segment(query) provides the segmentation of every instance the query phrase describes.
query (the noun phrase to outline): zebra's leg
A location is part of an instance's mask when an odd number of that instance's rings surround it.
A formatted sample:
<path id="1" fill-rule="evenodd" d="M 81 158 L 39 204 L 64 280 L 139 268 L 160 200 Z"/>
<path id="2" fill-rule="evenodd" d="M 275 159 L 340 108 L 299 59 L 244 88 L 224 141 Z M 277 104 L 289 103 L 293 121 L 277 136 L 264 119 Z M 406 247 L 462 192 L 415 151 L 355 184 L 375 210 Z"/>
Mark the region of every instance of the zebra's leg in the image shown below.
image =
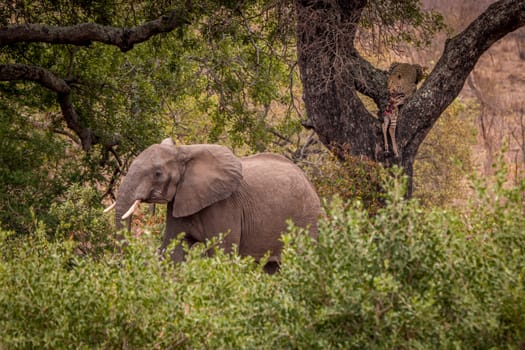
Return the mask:
<path id="1" fill-rule="evenodd" d="M 392 141 L 392 145 L 394 156 L 397 158 L 399 155 L 398 148 L 396 140 L 396 135 L 397 118 L 392 118 L 388 129 Z"/>
<path id="2" fill-rule="evenodd" d="M 385 113 L 382 125 L 382 130 L 384 138 L 384 148 L 386 153 L 390 152 L 389 151 L 388 141 L 387 132 L 388 127 L 390 123 L 390 118 L 387 113 L 386 115 Z"/>

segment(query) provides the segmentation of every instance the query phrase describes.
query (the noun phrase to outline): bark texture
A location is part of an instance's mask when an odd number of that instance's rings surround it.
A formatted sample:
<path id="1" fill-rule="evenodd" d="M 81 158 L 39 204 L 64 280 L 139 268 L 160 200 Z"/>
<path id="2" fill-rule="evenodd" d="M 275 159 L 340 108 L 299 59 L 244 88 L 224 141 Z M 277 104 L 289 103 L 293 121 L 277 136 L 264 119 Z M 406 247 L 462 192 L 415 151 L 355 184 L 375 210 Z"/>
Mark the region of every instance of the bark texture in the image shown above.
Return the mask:
<path id="1" fill-rule="evenodd" d="M 298 59 L 303 86 L 304 99 L 310 123 L 324 144 L 337 153 L 342 155 L 345 150 L 361 155 L 374 159 L 376 154 L 374 138 L 369 136 L 372 131 L 380 132 L 380 123 L 366 109 L 357 96 L 358 88 L 381 101 L 381 87 L 386 85 L 386 73 L 381 74 L 358 55 L 353 43 L 355 38 L 358 20 L 367 1 L 296 1 L 297 21 Z"/>
<path id="2" fill-rule="evenodd" d="M 54 44 L 67 44 L 85 46 L 95 42 L 116 46 L 123 52 L 129 51 L 137 44 L 146 41 L 151 37 L 157 34 L 169 32 L 176 28 L 188 23 L 187 14 L 183 9 L 178 9 L 151 21 L 147 22 L 142 25 L 130 28 L 120 28 L 102 25 L 94 23 L 84 23 L 72 26 L 54 26 L 42 24 L 36 24 L 30 23 L 18 25 L 11 25 L 1 28 L 0 26 L 0 47 L 10 44 L 21 42 L 42 42 Z"/>
<path id="3" fill-rule="evenodd" d="M 395 163 L 401 165 L 411 180 L 414 162 L 418 148 L 441 114 L 460 92 L 466 79 L 480 57 L 494 42 L 525 24 L 525 0 L 502 0 L 493 4 L 462 32 L 447 41 L 442 56 L 424 83 L 400 111 L 397 127 L 397 142 L 401 152 L 399 160 L 383 152 L 384 147 L 380 127 L 382 117 L 373 116 L 364 106 L 356 92 L 370 96 L 378 105 L 381 114 L 387 103 L 387 72 L 373 67 L 359 55 L 354 46 L 356 27 L 367 1 L 321 0 L 302 1 L 296 0 L 298 57 L 306 107 L 310 124 L 326 146 L 337 152 L 344 151 L 389 165 Z M 411 192 L 411 181 L 409 185 L 409 196 Z"/>

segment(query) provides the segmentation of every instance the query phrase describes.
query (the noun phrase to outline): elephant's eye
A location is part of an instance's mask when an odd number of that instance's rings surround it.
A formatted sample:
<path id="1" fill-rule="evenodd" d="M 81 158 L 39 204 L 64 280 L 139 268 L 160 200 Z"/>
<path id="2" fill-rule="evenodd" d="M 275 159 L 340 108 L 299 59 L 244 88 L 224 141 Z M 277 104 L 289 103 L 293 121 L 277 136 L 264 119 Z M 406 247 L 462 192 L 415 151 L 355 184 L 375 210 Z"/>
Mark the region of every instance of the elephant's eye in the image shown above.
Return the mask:
<path id="1" fill-rule="evenodd" d="M 160 170 L 156 170 L 155 173 L 155 177 L 158 178 L 162 176 L 162 172 Z"/>

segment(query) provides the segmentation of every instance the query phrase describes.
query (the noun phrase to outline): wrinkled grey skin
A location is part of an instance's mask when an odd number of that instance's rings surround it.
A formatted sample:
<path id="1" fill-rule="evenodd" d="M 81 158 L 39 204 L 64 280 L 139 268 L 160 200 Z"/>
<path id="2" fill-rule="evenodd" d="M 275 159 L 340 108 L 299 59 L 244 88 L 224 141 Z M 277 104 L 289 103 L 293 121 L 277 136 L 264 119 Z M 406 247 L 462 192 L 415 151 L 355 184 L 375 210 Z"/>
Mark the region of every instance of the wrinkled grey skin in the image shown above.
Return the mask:
<path id="1" fill-rule="evenodd" d="M 317 220 L 320 213 L 320 201 L 313 187 L 304 174 L 297 166 L 282 156 L 266 153 L 238 159 L 227 147 L 215 145 L 174 146 L 169 138 L 163 143 L 151 146 L 141 153 L 133 162 L 119 190 L 115 207 L 117 228 L 121 228 L 121 217 L 130 207 L 136 199 L 150 203 L 167 203 L 166 230 L 161 248 L 163 252 L 172 239 L 176 238 L 181 231 L 185 233 L 184 239 L 189 245 L 209 239 L 219 234 L 228 232 L 221 247 L 227 252 L 231 251 L 233 244 L 237 245 L 239 254 L 253 256 L 257 261 L 270 251 L 270 262 L 278 262 L 282 247 L 280 237 L 287 227 L 286 220 L 291 219 L 297 226 L 310 227 L 310 236 L 317 238 Z M 171 254 L 173 260 L 178 263 L 184 259 L 184 252 L 180 245 Z"/>

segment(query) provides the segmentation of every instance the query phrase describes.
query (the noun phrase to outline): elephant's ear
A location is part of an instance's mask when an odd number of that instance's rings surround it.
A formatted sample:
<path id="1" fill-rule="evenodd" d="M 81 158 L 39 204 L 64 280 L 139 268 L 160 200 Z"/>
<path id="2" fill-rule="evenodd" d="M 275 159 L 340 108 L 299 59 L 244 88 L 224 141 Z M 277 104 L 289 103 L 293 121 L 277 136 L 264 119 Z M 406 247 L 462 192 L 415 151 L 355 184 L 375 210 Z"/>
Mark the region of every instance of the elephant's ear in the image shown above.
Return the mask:
<path id="1" fill-rule="evenodd" d="M 179 182 L 173 205 L 173 217 L 183 217 L 193 214 L 206 207 L 214 203 L 227 198 L 237 189 L 242 178 L 242 166 L 240 160 L 227 147 L 216 145 L 192 145 L 178 147 L 182 155 L 182 158 L 185 163 L 185 170 L 180 182 Z"/>

